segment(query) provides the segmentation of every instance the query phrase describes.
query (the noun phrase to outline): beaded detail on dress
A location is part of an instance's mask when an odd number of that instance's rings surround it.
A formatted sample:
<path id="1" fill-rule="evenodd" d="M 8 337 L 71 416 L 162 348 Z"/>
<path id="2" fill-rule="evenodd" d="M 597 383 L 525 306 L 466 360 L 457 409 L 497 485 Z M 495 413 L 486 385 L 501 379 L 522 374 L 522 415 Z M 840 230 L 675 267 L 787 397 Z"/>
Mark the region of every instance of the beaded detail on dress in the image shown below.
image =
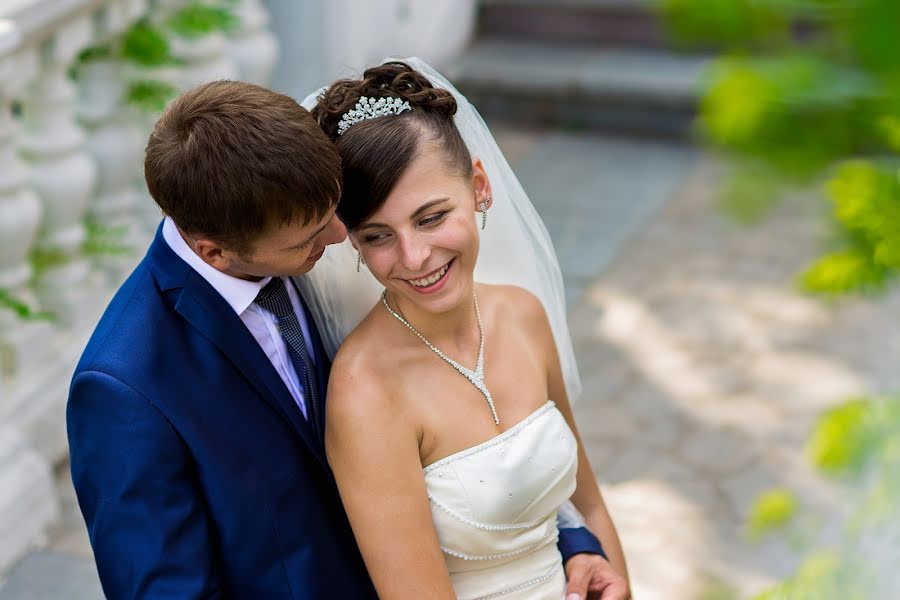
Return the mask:
<path id="1" fill-rule="evenodd" d="M 556 516 L 558 509 L 574 492 L 577 466 L 577 445 L 567 423 L 553 402 L 549 401 L 522 421 L 498 436 L 437 461 L 423 469 L 435 525 L 457 596 L 462 600 L 501 598 L 505 600 L 559 600 L 564 595 L 565 577 L 557 544 Z"/>

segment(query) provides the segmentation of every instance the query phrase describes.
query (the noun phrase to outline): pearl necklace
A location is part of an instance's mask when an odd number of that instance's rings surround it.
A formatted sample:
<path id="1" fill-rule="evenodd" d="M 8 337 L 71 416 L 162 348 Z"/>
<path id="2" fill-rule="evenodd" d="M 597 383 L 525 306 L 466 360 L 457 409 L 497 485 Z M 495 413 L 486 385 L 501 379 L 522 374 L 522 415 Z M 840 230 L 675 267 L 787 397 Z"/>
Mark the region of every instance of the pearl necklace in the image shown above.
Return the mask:
<path id="1" fill-rule="evenodd" d="M 495 424 L 499 425 L 500 423 L 491 395 L 484 382 L 484 333 L 476 294 L 473 289 L 473 296 L 480 337 L 480 344 L 475 371 L 470 370 L 448 356 L 430 342 L 421 334 L 400 314 L 391 308 L 386 298 L 387 290 L 382 293 L 382 303 L 391 315 L 406 326 L 413 333 L 431 350 L 439 357 L 452 366 L 475 386 L 485 397 L 493 417 Z"/>

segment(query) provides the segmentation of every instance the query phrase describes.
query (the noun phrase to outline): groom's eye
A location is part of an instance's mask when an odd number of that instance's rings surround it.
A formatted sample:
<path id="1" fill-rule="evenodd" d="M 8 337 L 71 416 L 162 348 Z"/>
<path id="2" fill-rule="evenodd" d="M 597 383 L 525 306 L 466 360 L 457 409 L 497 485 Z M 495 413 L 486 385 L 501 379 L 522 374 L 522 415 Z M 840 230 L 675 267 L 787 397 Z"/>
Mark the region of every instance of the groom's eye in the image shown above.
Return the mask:
<path id="1" fill-rule="evenodd" d="M 301 244 L 298 245 L 293 248 L 294 251 L 300 251 L 310 246 L 313 242 L 315 238 L 316 237 L 314 237 Z"/>

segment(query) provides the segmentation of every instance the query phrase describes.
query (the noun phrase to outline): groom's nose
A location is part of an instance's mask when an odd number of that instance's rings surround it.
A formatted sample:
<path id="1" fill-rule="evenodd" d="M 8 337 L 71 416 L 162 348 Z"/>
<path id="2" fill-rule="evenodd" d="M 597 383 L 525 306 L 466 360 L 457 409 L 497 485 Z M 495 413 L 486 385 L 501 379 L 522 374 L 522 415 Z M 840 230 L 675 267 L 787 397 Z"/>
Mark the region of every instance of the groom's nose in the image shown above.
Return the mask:
<path id="1" fill-rule="evenodd" d="M 340 243 L 347 237 L 347 229 L 343 223 L 335 213 L 329 223 L 327 231 L 329 235 L 326 239 L 326 245 Z"/>

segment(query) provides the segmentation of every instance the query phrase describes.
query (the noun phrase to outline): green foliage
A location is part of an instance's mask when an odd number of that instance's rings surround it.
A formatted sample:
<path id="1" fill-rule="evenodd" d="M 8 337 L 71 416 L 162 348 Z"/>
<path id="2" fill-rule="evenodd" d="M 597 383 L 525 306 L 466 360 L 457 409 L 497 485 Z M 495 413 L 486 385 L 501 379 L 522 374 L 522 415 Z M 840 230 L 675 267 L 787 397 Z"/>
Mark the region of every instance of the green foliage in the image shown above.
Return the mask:
<path id="1" fill-rule="evenodd" d="M 827 412 L 819 420 L 807 445 L 807 454 L 818 469 L 832 477 L 838 476 L 849 517 L 843 523 L 843 535 L 834 549 L 821 549 L 809 555 L 793 575 L 754 600 L 861 600 L 895 596 L 884 591 L 897 589 L 896 561 L 873 554 L 873 549 L 895 547 L 900 525 L 900 397 L 852 398 Z M 796 508 L 787 492 L 779 491 L 762 497 L 757 503 L 758 507 L 749 524 L 786 522 L 783 516 L 793 514 Z M 759 517 L 764 512 L 768 518 Z"/>
<path id="2" fill-rule="evenodd" d="M 53 320 L 54 317 L 50 312 L 38 311 L 25 302 L 15 297 L 8 290 L 0 289 L 0 308 L 11 311 L 20 319 L 24 321 Z"/>
<path id="3" fill-rule="evenodd" d="M 126 93 L 126 102 L 135 107 L 143 113 L 154 114 L 160 113 L 177 94 L 178 90 L 170 84 L 162 81 L 154 80 L 142 80 L 131 82 Z"/>
<path id="4" fill-rule="evenodd" d="M 742 48 L 766 41 L 777 40 L 786 37 L 789 23 L 783 2 L 752 0 L 662 0 L 661 9 L 670 27 L 670 34 L 677 43 L 690 46 L 703 45 L 731 48 Z"/>
<path id="5" fill-rule="evenodd" d="M 817 468 L 830 475 L 859 473 L 872 460 L 881 461 L 890 460 L 900 465 L 900 398 L 885 397 L 850 400 L 828 411 L 820 417 L 807 446 L 807 454 Z"/>
<path id="6" fill-rule="evenodd" d="M 895 166 L 860 160 L 861 156 L 882 157 L 900 153 L 900 37 L 896 33 L 900 17 L 900 3 L 895 0 L 661 0 L 661 10 L 676 40 L 724 49 L 709 71 L 701 101 L 698 131 L 707 143 L 753 168 L 736 168 L 734 180 L 724 189 L 722 204 L 742 221 L 758 221 L 787 185 L 814 183 L 824 175 L 835 176 L 828 188 L 842 244 L 813 264 L 799 279 L 803 288 L 817 293 L 838 294 L 885 289 L 900 268 L 900 184 Z"/>
<path id="7" fill-rule="evenodd" d="M 76 58 L 76 64 L 80 64 L 92 61 L 112 58 L 114 54 L 113 49 L 111 44 L 102 44 L 104 45 L 92 46 L 83 49 Z"/>
<path id="8" fill-rule="evenodd" d="M 853 248 L 826 254 L 815 261 L 799 278 L 800 287 L 808 292 L 826 295 L 840 295 L 863 291 L 878 291 L 884 288 L 889 273 L 873 262 L 870 253 Z"/>
<path id="9" fill-rule="evenodd" d="M 807 453 L 814 465 L 826 473 L 833 474 L 845 473 L 853 469 L 859 469 L 870 451 L 869 428 L 867 424 L 870 407 L 868 401 L 860 399 L 850 401 L 827 412 L 820 418 L 812 436 L 807 445 Z"/>
<path id="10" fill-rule="evenodd" d="M 30 262 L 32 266 L 35 277 L 39 277 L 49 270 L 64 265 L 69 261 L 69 257 L 62 250 L 35 248 L 31 251 L 30 258 Z"/>
<path id="11" fill-rule="evenodd" d="M 148 68 L 164 66 L 177 63 L 171 53 L 170 45 L 164 33 L 146 19 L 141 19 L 123 34 L 120 46 L 121 58 L 139 66 Z"/>
<path id="12" fill-rule="evenodd" d="M 808 291 L 831 294 L 883 289 L 900 268 L 900 173 L 892 167 L 878 165 L 868 161 L 854 160 L 841 165 L 827 187 L 833 206 L 833 215 L 843 234 L 844 248 L 819 259 L 801 278 L 801 285 Z"/>
<path id="13" fill-rule="evenodd" d="M 792 493 L 788 490 L 779 488 L 766 491 L 757 498 L 751 508 L 747 526 L 748 533 L 752 539 L 757 540 L 770 531 L 783 527 L 792 519 L 796 511 L 796 501 Z"/>
<path id="14" fill-rule="evenodd" d="M 778 202 L 784 185 L 782 175 L 763 161 L 745 161 L 735 162 L 735 167 L 719 198 L 719 204 L 725 212 L 740 223 L 749 224 L 760 222 Z"/>
<path id="15" fill-rule="evenodd" d="M 166 24 L 171 31 L 182 38 L 193 39 L 205 36 L 211 33 L 229 31 L 238 25 L 238 20 L 230 9 L 224 5 L 216 6 L 195 2 L 185 6 L 174 13 L 167 19 Z"/>
<path id="16" fill-rule="evenodd" d="M 128 227 L 109 227 L 90 222 L 86 222 L 86 238 L 82 248 L 85 254 L 89 256 L 127 256 L 132 254 L 134 250 L 123 241 L 128 232 Z"/>
<path id="17" fill-rule="evenodd" d="M 770 590 L 758 596 L 753 600 L 823 600 L 827 599 L 856 600 L 864 600 L 869 597 L 861 595 L 854 582 L 857 566 L 856 561 L 848 565 L 841 556 L 834 552 L 825 551 L 815 553 L 806 559 L 794 576 Z"/>

